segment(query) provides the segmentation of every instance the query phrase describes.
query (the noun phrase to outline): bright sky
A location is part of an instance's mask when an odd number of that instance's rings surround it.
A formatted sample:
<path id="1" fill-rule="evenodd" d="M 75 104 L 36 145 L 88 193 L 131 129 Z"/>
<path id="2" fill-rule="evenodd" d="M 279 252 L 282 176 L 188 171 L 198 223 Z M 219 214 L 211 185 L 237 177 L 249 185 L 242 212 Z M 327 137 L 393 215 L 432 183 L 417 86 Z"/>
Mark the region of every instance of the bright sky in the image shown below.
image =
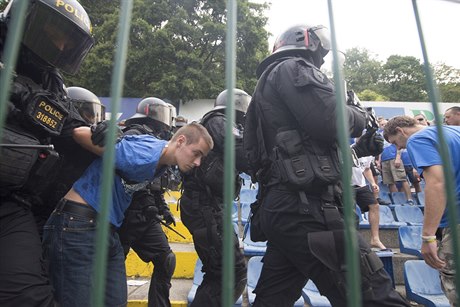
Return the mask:
<path id="1" fill-rule="evenodd" d="M 380 60 L 384 61 L 391 55 L 413 56 L 419 59 L 423 59 L 415 18 L 414 11 L 411 0 L 333 0 L 332 2 L 337 39 L 340 50 L 345 50 L 355 47 L 365 48 Z M 428 50 L 428 58 L 431 63 L 443 62 L 449 65 L 460 69 L 460 0 L 447 1 L 443 0 L 418 0 L 417 4 L 422 24 L 422 28 L 426 45 Z M 292 25 L 301 23 L 314 25 L 322 24 L 330 28 L 327 0 L 266 0 L 272 3 L 270 11 L 266 13 L 269 18 L 267 30 L 272 33 L 269 43 L 271 49 L 276 36 L 282 31 Z M 253 2 L 265 2 L 262 0 L 249 0 Z"/>

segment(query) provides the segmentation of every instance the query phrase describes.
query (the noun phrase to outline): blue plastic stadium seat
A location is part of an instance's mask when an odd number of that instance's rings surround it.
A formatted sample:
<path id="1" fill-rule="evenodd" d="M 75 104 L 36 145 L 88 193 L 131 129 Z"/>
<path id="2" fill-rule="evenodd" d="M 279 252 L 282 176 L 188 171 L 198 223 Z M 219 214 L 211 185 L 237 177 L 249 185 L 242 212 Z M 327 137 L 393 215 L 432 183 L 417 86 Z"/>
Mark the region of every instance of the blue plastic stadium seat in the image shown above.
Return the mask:
<path id="1" fill-rule="evenodd" d="M 382 228 L 397 228 L 401 226 L 407 225 L 407 223 L 403 222 L 399 222 L 395 221 L 393 214 L 391 210 L 388 206 L 379 206 L 380 216 L 379 227 Z M 368 212 L 367 213 L 366 211 L 365 216 L 368 221 Z"/>
<path id="2" fill-rule="evenodd" d="M 253 306 L 255 299 L 255 295 L 253 292 L 257 284 L 261 271 L 263 263 L 261 261 L 263 257 L 261 256 L 254 256 L 249 259 L 248 263 L 247 284 L 247 289 L 249 305 Z M 304 300 L 300 297 L 294 304 L 295 307 L 304 307 Z"/>
<path id="3" fill-rule="evenodd" d="M 327 298 L 328 297 L 322 296 L 319 292 L 319 291 L 313 281 L 309 280 L 302 290 L 302 296 L 304 300 L 309 306 L 314 307 L 327 307 L 332 306 Z"/>
<path id="4" fill-rule="evenodd" d="M 359 206 L 357 205 L 355 206 L 356 210 L 356 214 L 359 220 L 359 228 L 362 229 L 369 229 L 370 227 L 369 221 L 366 219 L 365 219 Z"/>
<path id="5" fill-rule="evenodd" d="M 237 201 L 233 201 L 232 206 L 232 220 L 234 223 L 238 223 L 238 207 L 239 205 Z"/>
<path id="6" fill-rule="evenodd" d="M 189 306 L 190 305 L 194 298 L 198 287 L 201 283 L 203 279 L 203 272 L 201 271 L 202 267 L 202 263 L 200 259 L 198 258 L 196 263 L 194 272 L 193 283 L 192 287 L 189 292 L 187 297 L 188 301 Z"/>
<path id="7" fill-rule="evenodd" d="M 240 234 L 239 227 L 237 223 L 233 222 L 232 225 L 233 223 L 233 228 L 236 235 L 237 233 L 237 235 L 240 239 Z"/>
<path id="8" fill-rule="evenodd" d="M 242 189 L 240 192 L 239 198 L 240 202 L 241 203 L 245 202 L 246 203 L 253 203 L 256 199 L 257 194 L 258 190 L 252 189 Z"/>
<path id="9" fill-rule="evenodd" d="M 397 221 L 401 222 L 405 222 L 409 225 L 413 225 L 415 226 L 419 225 L 423 225 L 423 213 L 419 207 L 417 206 L 405 206 L 399 205 L 394 207 L 394 211 Z"/>
<path id="10" fill-rule="evenodd" d="M 193 284 L 187 296 L 188 304 L 189 305 L 192 303 L 198 288 L 201 284 L 203 280 L 204 273 L 202 271 L 202 263 L 200 259 L 198 257 L 195 267 L 193 280 Z M 235 302 L 234 307 L 238 307 L 242 306 L 242 296 L 240 296 L 236 303 Z"/>
<path id="11" fill-rule="evenodd" d="M 392 204 L 393 204 L 392 200 L 390 196 L 390 193 L 388 192 L 382 191 L 380 190 L 379 194 L 379 198 L 383 200 Z"/>
<path id="12" fill-rule="evenodd" d="M 390 196 L 394 205 L 402 205 L 407 203 L 407 198 L 405 193 L 403 192 L 393 192 L 389 194 L 391 195 Z"/>
<path id="13" fill-rule="evenodd" d="M 265 254 L 267 246 L 267 242 L 253 242 L 250 237 L 250 223 L 246 224 L 244 228 L 243 245 L 243 249 L 244 255 L 249 256 L 262 256 Z"/>
<path id="14" fill-rule="evenodd" d="M 421 192 L 416 193 L 417 200 L 419 205 L 424 207 L 425 205 L 425 192 L 423 191 Z"/>
<path id="15" fill-rule="evenodd" d="M 243 172 L 238 175 L 244 180 L 249 180 L 249 181 L 251 180 L 250 175 Z"/>
<path id="16" fill-rule="evenodd" d="M 401 226 L 398 231 L 399 246 L 402 253 L 408 254 L 416 256 L 422 260 L 421 249 L 422 241 L 421 237 L 422 233 L 422 226 Z"/>
<path id="17" fill-rule="evenodd" d="M 242 225 L 245 225 L 248 221 L 249 216 L 251 208 L 250 209 L 250 204 L 252 203 L 242 202 L 240 203 L 241 209 L 241 221 Z"/>
<path id="18" fill-rule="evenodd" d="M 406 293 L 407 298 L 413 301 L 428 307 L 449 307 L 450 305 L 448 300 L 442 290 L 438 271 L 430 267 L 422 260 L 409 260 L 404 263 L 404 277 Z"/>
<path id="19" fill-rule="evenodd" d="M 378 184 L 380 193 L 388 194 L 390 192 L 389 189 L 388 185 L 385 184 L 381 181 L 379 181 Z"/>

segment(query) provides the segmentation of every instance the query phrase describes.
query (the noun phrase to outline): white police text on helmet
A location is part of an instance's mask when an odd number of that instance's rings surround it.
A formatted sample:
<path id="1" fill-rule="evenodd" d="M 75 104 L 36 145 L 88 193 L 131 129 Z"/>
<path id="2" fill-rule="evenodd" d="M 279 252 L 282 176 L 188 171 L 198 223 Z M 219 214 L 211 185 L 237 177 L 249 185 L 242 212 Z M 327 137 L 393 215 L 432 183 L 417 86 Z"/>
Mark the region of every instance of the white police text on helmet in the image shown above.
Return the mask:
<path id="1" fill-rule="evenodd" d="M 69 13 L 73 15 L 82 21 L 88 28 L 91 33 L 91 24 L 86 12 L 82 12 L 80 11 L 72 5 L 63 0 L 56 0 L 55 6 L 60 9 L 64 9 L 67 13 Z"/>

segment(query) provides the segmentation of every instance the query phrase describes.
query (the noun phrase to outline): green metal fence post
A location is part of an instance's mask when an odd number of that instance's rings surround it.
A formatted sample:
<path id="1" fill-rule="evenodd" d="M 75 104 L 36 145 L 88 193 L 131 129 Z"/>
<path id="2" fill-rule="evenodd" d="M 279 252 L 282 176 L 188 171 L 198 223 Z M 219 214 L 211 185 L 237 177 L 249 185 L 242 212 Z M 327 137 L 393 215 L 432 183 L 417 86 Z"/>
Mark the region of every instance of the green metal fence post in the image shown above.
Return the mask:
<path id="1" fill-rule="evenodd" d="M 114 160 L 115 152 L 114 148 L 115 142 L 116 120 L 116 116 L 120 107 L 121 98 L 124 80 L 131 18 L 133 0 L 121 0 L 120 18 L 118 26 L 117 41 L 117 47 L 115 57 L 115 62 L 111 86 L 111 111 L 112 115 L 110 120 L 103 160 L 103 178 L 101 186 L 102 190 L 100 207 L 101 209 L 98 215 L 97 231 L 95 245 L 96 243 L 96 256 L 95 260 L 93 282 L 94 286 L 92 296 L 92 306 L 97 307 L 104 306 L 105 286 L 106 274 L 107 248 L 108 244 L 107 240 L 109 228 L 108 217 L 112 199 L 111 194 L 114 176 Z"/>
<path id="2" fill-rule="evenodd" d="M 459 259 L 460 252 L 459 247 L 459 241 L 457 229 L 458 221 L 456 213 L 457 212 L 458 202 L 456 195 L 456 190 L 454 186 L 455 178 L 452 172 L 452 166 L 451 159 L 442 128 L 442 118 L 441 118 L 438 106 L 439 96 L 429 61 L 427 50 L 424 38 L 416 0 L 412 0 L 413 7 L 423 55 L 426 78 L 429 96 L 432 104 L 439 141 L 439 151 L 442 159 L 447 203 L 448 216 L 449 226 L 452 230 L 453 246 L 455 261 L 455 269 L 457 273 L 460 272 L 460 263 Z M 460 305 L 460 274 L 455 274 L 456 289 L 457 295 L 457 305 Z"/>
<path id="3" fill-rule="evenodd" d="M 328 0 L 329 17 L 330 21 L 332 50 L 334 62 L 333 64 L 337 104 L 337 121 L 339 145 L 342 153 L 343 161 L 342 175 L 345 218 L 346 261 L 347 266 L 348 306 L 360 307 L 362 303 L 360 290 L 361 280 L 360 270 L 357 251 L 359 251 L 358 246 L 356 230 L 354 224 L 355 209 L 351 187 L 351 170 L 352 164 L 349 143 L 349 129 L 347 120 L 347 116 L 345 112 L 345 96 L 344 81 L 338 59 L 338 54 L 336 38 L 332 0 Z"/>
<path id="4" fill-rule="evenodd" d="M 235 166 L 234 147 L 233 124 L 235 116 L 234 111 L 234 91 L 236 75 L 235 71 L 236 45 L 236 25 L 237 5 L 236 0 L 227 0 L 227 26 L 226 49 L 226 64 L 225 69 L 227 94 L 226 119 L 225 143 L 224 166 L 225 175 L 224 176 L 224 208 L 223 225 L 224 233 L 223 248 L 222 301 L 222 306 L 227 307 L 233 306 L 234 302 L 234 272 L 233 231 L 231 215 L 234 190 L 234 171 Z"/>

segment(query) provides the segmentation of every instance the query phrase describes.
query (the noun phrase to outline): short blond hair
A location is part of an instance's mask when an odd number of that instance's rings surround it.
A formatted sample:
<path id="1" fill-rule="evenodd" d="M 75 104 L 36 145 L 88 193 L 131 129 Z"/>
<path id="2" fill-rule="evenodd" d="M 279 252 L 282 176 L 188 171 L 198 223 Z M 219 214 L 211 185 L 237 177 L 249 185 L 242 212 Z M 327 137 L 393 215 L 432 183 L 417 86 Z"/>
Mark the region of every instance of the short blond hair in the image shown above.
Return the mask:
<path id="1" fill-rule="evenodd" d="M 206 142 L 210 149 L 212 149 L 214 145 L 213 139 L 212 138 L 204 126 L 195 122 L 186 125 L 178 129 L 174 134 L 171 139 L 172 142 L 175 142 L 180 135 L 184 135 L 186 138 L 186 144 L 193 144 L 198 143 L 202 138 Z"/>

